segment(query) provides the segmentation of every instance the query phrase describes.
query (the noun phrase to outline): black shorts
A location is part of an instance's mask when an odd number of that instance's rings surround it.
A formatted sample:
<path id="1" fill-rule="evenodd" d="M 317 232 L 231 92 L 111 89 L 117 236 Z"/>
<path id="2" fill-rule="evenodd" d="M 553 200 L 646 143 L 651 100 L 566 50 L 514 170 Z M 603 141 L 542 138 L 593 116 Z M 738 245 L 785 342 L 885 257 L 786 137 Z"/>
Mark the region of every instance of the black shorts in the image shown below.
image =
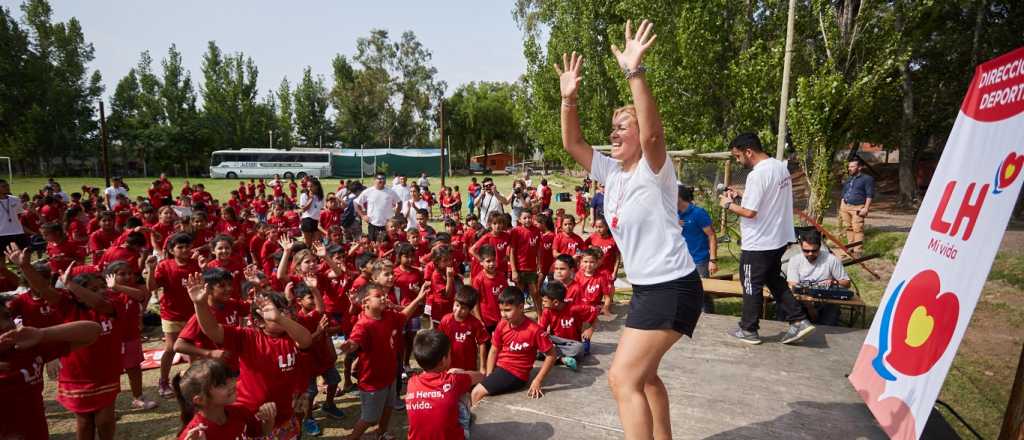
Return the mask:
<path id="1" fill-rule="evenodd" d="M 519 378 L 502 368 L 496 366 L 492 373 L 486 376 L 480 384 L 486 389 L 489 395 L 496 395 L 503 394 L 519 390 L 526 386 L 526 381 Z"/>
<path id="2" fill-rule="evenodd" d="M 318 220 L 314 219 L 310 217 L 306 217 L 301 219 L 300 226 L 300 231 L 307 233 L 315 233 L 318 229 Z"/>
<path id="3" fill-rule="evenodd" d="M 685 276 L 671 281 L 650 285 L 633 285 L 633 292 L 625 327 L 644 330 L 670 329 L 691 337 L 702 310 L 704 293 L 701 280 L 696 270 Z"/>
<path id="4" fill-rule="evenodd" d="M 451 211 L 454 212 L 460 212 L 462 207 L 461 201 L 460 203 L 456 203 L 451 206 Z"/>
<path id="5" fill-rule="evenodd" d="M 22 249 L 28 248 L 30 243 L 27 236 L 23 233 L 21 234 L 17 234 L 0 236 L 0 252 L 5 252 L 11 243 L 15 243 Z"/>

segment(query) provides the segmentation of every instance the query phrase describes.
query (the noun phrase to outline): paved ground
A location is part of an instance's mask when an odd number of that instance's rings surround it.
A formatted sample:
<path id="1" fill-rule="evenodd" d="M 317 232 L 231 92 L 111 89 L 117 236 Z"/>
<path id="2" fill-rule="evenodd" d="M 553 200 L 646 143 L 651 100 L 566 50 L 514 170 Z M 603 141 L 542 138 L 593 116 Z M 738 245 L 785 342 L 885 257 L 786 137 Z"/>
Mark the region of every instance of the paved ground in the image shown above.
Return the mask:
<path id="1" fill-rule="evenodd" d="M 771 321 L 763 322 L 761 333 L 767 341 L 760 346 L 750 347 L 728 340 L 725 331 L 735 325 L 736 317 L 712 315 L 702 317 L 692 340 L 684 339 L 668 353 L 659 371 L 670 392 L 674 439 L 880 439 L 886 438 L 845 378 L 865 337 L 865 331 L 842 328 L 823 328 L 801 346 L 784 346 L 777 341 L 785 325 Z M 619 439 L 623 436 L 615 405 L 605 381 L 622 318 L 604 324 L 606 331 L 598 331 L 592 348 L 593 354 L 576 374 L 559 366 L 548 377 L 545 397 L 529 400 L 524 392 L 486 399 L 475 411 L 478 423 L 473 428 L 473 440 L 496 439 Z"/>

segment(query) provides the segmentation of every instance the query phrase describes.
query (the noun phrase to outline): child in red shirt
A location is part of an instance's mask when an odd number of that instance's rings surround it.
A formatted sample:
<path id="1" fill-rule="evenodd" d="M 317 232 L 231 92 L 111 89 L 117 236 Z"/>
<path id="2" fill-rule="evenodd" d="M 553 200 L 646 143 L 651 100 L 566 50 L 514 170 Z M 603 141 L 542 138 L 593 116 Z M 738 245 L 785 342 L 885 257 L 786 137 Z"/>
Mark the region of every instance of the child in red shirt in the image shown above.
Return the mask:
<path id="1" fill-rule="evenodd" d="M 230 371 L 223 363 L 210 359 L 200 359 L 193 362 L 185 372 L 174 376 L 173 385 L 180 408 L 183 427 L 178 435 L 178 440 L 234 440 L 245 437 L 246 426 L 250 420 L 250 412 L 236 403 L 236 379 L 230 376 Z M 254 416 L 262 425 L 262 432 L 272 432 L 277 411 L 275 402 L 267 402 L 260 406 Z"/>
<path id="2" fill-rule="evenodd" d="M 496 259 L 498 271 L 504 274 L 509 274 L 509 247 L 511 238 L 507 231 L 510 226 L 509 218 L 504 213 L 492 212 L 488 219 L 488 223 L 491 227 L 491 231 L 485 234 L 470 248 L 469 252 L 472 257 L 479 261 L 478 248 L 484 244 L 488 244 L 494 247 L 496 254 Z"/>
<path id="3" fill-rule="evenodd" d="M 187 279 L 187 290 L 195 309 L 195 315 L 204 334 L 227 351 L 238 355 L 239 371 L 237 403 L 251 413 L 256 413 L 265 402 L 273 402 L 278 410 L 271 431 L 260 434 L 274 438 L 295 438 L 299 429 L 294 416 L 293 402 L 308 386 L 307 366 L 300 363 L 299 350 L 306 351 L 312 345 L 312 337 L 309 331 L 291 318 L 288 301 L 284 296 L 274 292 L 263 292 L 253 302 L 251 318 L 255 327 L 236 327 L 220 325 L 210 308 L 207 297 L 209 291 L 201 275 L 194 273 Z"/>
<path id="4" fill-rule="evenodd" d="M 557 255 L 564 254 L 572 256 L 576 256 L 579 252 L 585 248 L 584 240 L 573 231 L 576 223 L 574 216 L 568 215 L 563 220 L 561 232 L 556 235 L 553 241 L 553 255 L 557 257 Z"/>
<path id="5" fill-rule="evenodd" d="M 575 199 L 576 216 L 580 219 L 581 229 L 581 233 L 586 233 L 585 227 L 589 212 L 589 204 L 587 200 L 587 196 L 582 187 L 576 187 L 575 190 L 576 194 Z"/>
<path id="6" fill-rule="evenodd" d="M 70 352 L 61 357 L 61 368 L 58 380 L 57 401 L 69 411 L 76 415 L 79 438 L 90 438 L 113 439 L 116 427 L 114 404 L 120 389 L 120 378 L 123 364 L 121 359 L 123 322 L 120 318 L 125 306 L 122 298 L 118 295 L 105 291 L 102 279 L 91 272 L 70 278 L 71 267 L 62 274 L 61 279 L 67 291 L 59 292 L 31 266 L 27 258 L 9 252 L 8 257 L 13 263 L 19 266 L 32 289 L 37 291 L 46 301 L 57 309 L 66 322 L 86 320 L 98 323 L 100 327 L 100 335 L 92 345 Z"/>
<path id="7" fill-rule="evenodd" d="M 471 280 L 471 285 L 479 293 L 478 309 L 474 312 L 481 320 L 488 332 L 493 332 L 501 318 L 498 302 L 498 295 L 508 287 L 507 277 L 497 271 L 495 251 L 491 245 L 484 245 L 479 250 L 481 271 Z"/>
<path id="8" fill-rule="evenodd" d="M 410 243 L 402 243 L 395 247 L 399 265 L 394 270 L 394 287 L 402 306 L 408 305 L 420 289 L 424 281 L 422 272 L 413 266 L 415 259 L 415 250 Z M 416 334 L 421 328 L 421 319 L 410 319 L 404 330 L 404 348 L 403 365 L 407 370 L 410 364 L 409 362 L 412 354 L 413 340 Z M 418 318 L 423 314 L 422 307 L 418 307 L 411 316 Z"/>
<path id="9" fill-rule="evenodd" d="M 235 255 L 235 247 L 233 238 L 226 235 L 218 235 L 209 242 L 212 249 L 212 254 L 214 258 L 208 261 L 204 258 L 200 256 L 201 269 L 221 268 L 230 274 L 232 283 L 231 293 L 231 297 L 235 299 L 242 299 L 241 284 L 244 279 L 244 272 L 246 265 L 242 257 Z"/>
<path id="10" fill-rule="evenodd" d="M 91 321 L 75 321 L 44 328 L 28 326 L 17 327 L 8 310 L 0 304 L 0 354 L 0 362 L 6 366 L 0 372 L 0 392 L 5 398 L 0 400 L 0 420 L 0 438 L 39 439 L 49 438 L 43 395 L 44 364 L 60 357 L 66 357 L 70 352 L 95 343 L 102 329 L 99 323 Z"/>
<path id="11" fill-rule="evenodd" d="M 382 437 L 387 435 L 389 418 L 396 400 L 397 353 L 394 349 L 394 335 L 403 328 L 408 317 L 412 315 L 419 303 L 425 299 L 427 290 L 423 288 L 415 299 L 399 312 L 389 309 L 386 300 L 387 290 L 382 286 L 372 283 L 365 286 L 359 294 L 358 300 L 362 305 L 363 311 L 349 338 L 341 347 L 342 351 L 348 353 L 358 350 L 360 367 L 358 384 L 361 391 L 361 415 L 348 438 L 359 439 L 366 430 L 372 426 L 377 425 L 377 434 Z"/>
<path id="12" fill-rule="evenodd" d="M 551 273 L 555 256 L 553 252 L 553 244 L 555 236 L 555 230 L 553 222 L 548 215 L 542 214 L 537 216 L 536 223 L 539 227 L 541 232 L 540 237 L 540 260 L 541 278 L 545 277 Z"/>
<path id="13" fill-rule="evenodd" d="M 474 370 L 463 370 L 452 368 L 451 357 L 451 339 L 439 330 L 433 329 L 420 332 L 414 340 L 414 350 L 417 362 L 424 371 L 410 378 L 407 386 L 406 407 L 409 426 L 408 435 L 409 440 L 462 440 L 468 437 L 470 414 L 465 398 L 473 386 L 483 380 L 483 374 Z"/>
<path id="14" fill-rule="evenodd" d="M 571 296 L 566 297 L 566 302 L 596 307 L 600 305 L 602 314 L 609 314 L 614 292 L 614 288 L 606 275 L 597 272 L 598 263 L 601 259 L 601 250 L 596 248 L 591 248 L 583 251 L 580 263 L 581 270 L 576 275 L 575 280 L 578 285 Z"/>
<path id="15" fill-rule="evenodd" d="M 515 281 L 517 287 L 528 292 L 534 305 L 539 306 L 541 299 L 539 292 L 540 242 L 540 235 L 534 228 L 532 212 L 525 210 L 519 214 L 517 226 L 510 232 L 510 253 L 511 279 Z"/>
<path id="16" fill-rule="evenodd" d="M 58 223 L 46 223 L 41 228 L 42 236 L 47 243 L 46 252 L 49 258 L 48 261 L 52 273 L 61 273 L 65 270 L 73 263 L 84 264 L 85 260 L 85 250 L 80 244 L 67 239 L 62 226 Z"/>
<path id="17" fill-rule="evenodd" d="M 306 433 L 315 436 L 322 434 L 322 427 L 313 419 L 314 401 L 318 392 L 317 377 L 322 377 L 326 387 L 325 400 L 321 409 L 326 414 L 337 419 L 344 417 L 342 411 L 336 407 L 335 398 L 341 378 L 335 366 L 337 355 L 329 333 L 330 320 L 324 312 L 324 303 L 315 277 L 307 277 L 305 281 L 296 284 L 291 288 L 298 305 L 297 312 L 298 321 L 311 333 L 313 341 L 308 353 L 311 365 L 307 392 L 308 404 L 305 414 L 300 415 L 303 419 L 303 428 Z"/>
<path id="18" fill-rule="evenodd" d="M 551 341 L 555 346 L 562 363 L 575 372 L 578 367 L 578 362 L 589 350 L 589 343 L 595 330 L 594 326 L 597 320 L 596 310 L 592 307 L 565 302 L 566 288 L 560 283 L 547 283 L 542 290 L 544 309 L 539 320 L 539 324 L 542 329 L 550 334 Z"/>
<path id="19" fill-rule="evenodd" d="M 610 282 L 614 283 L 618 269 L 619 259 L 619 251 L 616 243 L 609 230 L 606 220 L 602 217 L 598 217 L 595 221 L 594 226 L 594 231 L 586 240 L 584 244 L 588 248 L 596 248 L 602 250 L 602 257 L 598 265 L 597 272 L 602 273 L 608 276 Z"/>
<path id="20" fill-rule="evenodd" d="M 218 323 L 224 326 L 238 327 L 243 325 L 242 319 L 248 312 L 251 304 L 233 298 L 233 275 L 224 269 L 217 268 L 203 270 L 203 278 L 208 291 L 207 298 L 208 304 Z M 231 371 L 238 373 L 239 367 L 236 355 L 226 351 L 220 346 L 214 343 L 204 334 L 199 326 L 198 319 L 194 314 L 187 322 L 179 334 L 174 346 L 175 352 L 187 355 L 192 359 L 207 358 L 220 361 Z"/>
<path id="21" fill-rule="evenodd" d="M 476 406 L 485 396 L 503 394 L 520 389 L 526 385 L 538 353 L 544 353 L 545 359 L 540 370 L 529 386 L 528 395 L 533 398 L 543 397 L 542 383 L 544 379 L 556 362 L 556 352 L 546 332 L 538 325 L 524 314 L 524 294 L 513 286 L 504 290 L 499 297 L 502 319 L 492 335 L 491 341 L 492 345 L 487 360 L 487 376 L 472 391 L 472 405 Z"/>
<path id="22" fill-rule="evenodd" d="M 187 277 L 200 271 L 198 264 L 192 258 L 192 239 L 187 233 L 178 233 L 168 238 L 168 251 L 171 257 L 157 263 L 157 259 L 151 255 L 146 262 L 149 272 L 147 287 L 152 292 L 163 289 L 159 295 L 161 324 L 164 335 L 164 352 L 161 358 L 161 368 L 158 389 L 161 396 L 167 398 L 173 396 L 173 391 L 170 387 L 169 375 L 174 355 L 174 345 L 179 333 L 194 313 L 184 283 Z"/>
<path id="23" fill-rule="evenodd" d="M 12 318 L 20 319 L 22 326 L 38 328 L 50 327 L 64 322 L 54 306 L 52 306 L 34 290 L 29 288 L 15 296 L 6 303 L 7 311 Z M 51 272 L 48 264 L 44 262 L 33 263 L 34 270 L 47 280 L 51 279 Z M 7 268 L 0 268 L 1 271 Z M 26 258 L 28 254 L 26 249 Z"/>
<path id="24" fill-rule="evenodd" d="M 120 295 L 124 306 L 119 313 L 119 318 L 122 322 L 122 364 L 124 372 L 128 377 L 133 399 L 131 403 L 131 409 L 138 410 L 149 410 L 158 406 L 157 402 L 145 399 L 143 395 L 143 388 L 141 364 L 144 360 L 141 337 L 141 319 L 143 306 L 149 303 L 150 293 L 144 286 L 138 285 L 139 273 L 136 264 L 120 260 L 115 260 L 106 265 L 104 272 L 106 284 L 109 292 Z"/>
<path id="25" fill-rule="evenodd" d="M 98 218 L 99 229 L 91 233 L 88 240 L 88 250 L 91 254 L 93 262 L 98 262 L 104 253 L 121 234 L 115 228 L 115 217 L 113 212 L 109 211 L 103 211 Z"/>
<path id="26" fill-rule="evenodd" d="M 438 324 L 442 318 L 453 310 L 453 300 L 458 286 L 462 284 L 462 280 L 452 265 L 451 249 L 447 246 L 440 246 L 432 251 L 432 257 L 434 268 L 430 278 L 429 289 L 430 295 L 424 312 L 429 315 L 433 324 Z"/>
<path id="27" fill-rule="evenodd" d="M 455 297 L 454 311 L 444 317 L 438 327 L 441 332 L 448 336 L 451 342 L 451 367 L 469 371 L 479 371 L 482 375 L 485 371 L 486 359 L 486 343 L 490 337 L 481 320 L 472 314 L 478 303 L 478 293 L 474 288 L 462 285 Z"/>

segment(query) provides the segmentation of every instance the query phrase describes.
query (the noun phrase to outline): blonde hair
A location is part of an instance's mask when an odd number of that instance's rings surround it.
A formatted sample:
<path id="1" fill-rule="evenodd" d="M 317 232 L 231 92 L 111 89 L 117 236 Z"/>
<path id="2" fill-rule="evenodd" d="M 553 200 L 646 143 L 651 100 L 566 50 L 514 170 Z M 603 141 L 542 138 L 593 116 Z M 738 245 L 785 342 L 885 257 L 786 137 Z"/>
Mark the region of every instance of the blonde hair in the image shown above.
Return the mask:
<path id="1" fill-rule="evenodd" d="M 620 114 L 625 113 L 631 115 L 634 121 L 638 121 L 637 112 L 635 106 L 631 104 L 629 104 L 615 109 L 612 116 L 612 120 L 615 120 Z"/>

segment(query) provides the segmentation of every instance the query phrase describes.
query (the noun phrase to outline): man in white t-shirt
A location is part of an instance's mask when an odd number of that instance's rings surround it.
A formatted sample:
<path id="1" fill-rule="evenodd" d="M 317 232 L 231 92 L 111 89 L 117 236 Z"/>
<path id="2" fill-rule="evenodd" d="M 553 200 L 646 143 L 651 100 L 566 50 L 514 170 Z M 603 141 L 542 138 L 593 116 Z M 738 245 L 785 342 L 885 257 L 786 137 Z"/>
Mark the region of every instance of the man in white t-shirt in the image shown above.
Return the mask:
<path id="1" fill-rule="evenodd" d="M 394 216 L 398 207 L 401 203 L 399 196 L 391 189 L 385 187 L 386 178 L 384 174 L 378 174 L 375 179 L 374 186 L 366 189 L 355 200 L 355 207 L 358 214 L 367 224 L 368 235 L 371 241 L 377 241 L 379 234 L 385 234 L 386 222 Z"/>
<path id="2" fill-rule="evenodd" d="M 106 188 L 104 192 L 108 209 L 112 210 L 117 207 L 119 203 L 118 199 L 118 195 L 123 195 L 127 198 L 129 194 L 127 189 L 125 188 L 121 177 L 117 176 L 112 178 L 112 182 L 110 187 Z"/>
<path id="3" fill-rule="evenodd" d="M 840 259 L 826 249 L 822 249 L 821 240 L 821 234 L 816 231 L 811 231 L 800 235 L 800 241 L 801 253 L 790 258 L 787 267 L 787 281 L 791 287 L 801 284 L 807 284 L 822 288 L 836 286 L 847 288 L 851 286 L 851 281 Z M 807 310 L 813 322 L 826 325 L 838 325 L 839 307 L 834 304 L 822 304 L 807 305 Z"/>
<path id="4" fill-rule="evenodd" d="M 737 329 L 730 331 L 730 335 L 743 342 L 754 345 L 762 343 L 758 331 L 763 302 L 763 289 L 766 285 L 771 292 L 782 315 L 792 325 L 781 340 L 785 345 L 801 342 L 815 330 L 781 274 L 781 259 L 789 243 L 796 241 L 792 217 L 793 211 L 792 181 L 785 163 L 770 157 L 763 151 L 760 140 L 755 133 L 744 133 L 736 137 L 730 144 L 730 152 L 743 167 L 753 170 L 748 174 L 743 194 L 731 188 L 720 196 L 720 205 L 740 217 L 741 235 L 740 278 L 743 288 L 742 316 Z"/>
<path id="5" fill-rule="evenodd" d="M 20 199 L 10 194 L 11 189 L 9 183 L 4 179 L 0 179 L 0 245 L 5 252 L 10 243 L 17 243 L 19 247 L 24 248 L 29 244 L 19 216 L 24 210 Z M 0 254 L 0 264 L 4 264 L 7 260 L 1 251 Z"/>
<path id="6" fill-rule="evenodd" d="M 398 182 L 395 184 L 391 188 L 400 199 L 404 203 L 411 199 L 411 192 L 407 184 L 407 178 L 404 176 L 398 176 Z"/>

